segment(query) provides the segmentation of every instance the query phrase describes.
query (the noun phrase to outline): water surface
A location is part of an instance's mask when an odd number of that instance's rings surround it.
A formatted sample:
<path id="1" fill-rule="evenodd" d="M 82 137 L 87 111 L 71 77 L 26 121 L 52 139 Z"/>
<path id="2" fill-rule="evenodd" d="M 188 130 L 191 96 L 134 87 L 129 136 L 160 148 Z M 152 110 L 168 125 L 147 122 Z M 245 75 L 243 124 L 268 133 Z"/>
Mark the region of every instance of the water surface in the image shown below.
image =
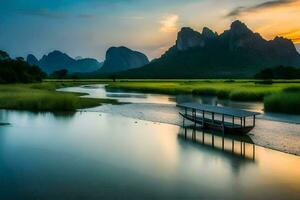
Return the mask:
<path id="1" fill-rule="evenodd" d="M 178 125 L 182 125 L 182 118 L 178 115 L 179 110 L 176 106 L 176 103 L 191 101 L 196 102 L 214 105 L 225 106 L 250 110 L 263 113 L 256 118 L 258 118 L 255 129 L 250 132 L 250 136 L 255 143 L 262 146 L 294 154 L 300 155 L 300 115 L 275 114 L 271 113 L 264 113 L 262 103 L 256 102 L 238 102 L 227 100 L 219 100 L 218 98 L 211 96 L 176 95 L 176 96 L 160 94 L 153 94 L 133 92 L 118 90 L 107 91 L 103 84 L 101 85 L 97 85 L 76 87 L 60 89 L 63 91 L 68 91 L 83 92 L 88 94 L 87 97 L 100 98 L 111 98 L 119 100 L 121 102 L 129 102 L 132 104 L 120 105 L 105 105 L 98 107 L 88 109 L 84 109 L 85 111 L 107 113 L 143 120 Z"/>
<path id="2" fill-rule="evenodd" d="M 65 115 L 61 114 L 17 112 L 1 110 L 0 115 L 0 121 L 11 121 L 13 125 L 0 127 L 0 199 L 109 199 L 114 198 L 157 199 L 192 198 L 243 199 L 247 198 L 260 199 L 300 199 L 300 157 L 256 146 L 253 158 L 253 144 L 245 142 L 245 153 L 240 153 L 240 141 L 235 141 L 232 153 L 232 138 L 224 138 L 224 152 L 222 148 L 222 137 L 214 136 L 214 149 L 212 145 L 212 134 L 205 133 L 205 140 L 203 145 L 202 133 L 188 129 L 185 138 L 185 130 L 178 126 L 133 119 L 115 115 L 92 112 L 81 112 Z"/>

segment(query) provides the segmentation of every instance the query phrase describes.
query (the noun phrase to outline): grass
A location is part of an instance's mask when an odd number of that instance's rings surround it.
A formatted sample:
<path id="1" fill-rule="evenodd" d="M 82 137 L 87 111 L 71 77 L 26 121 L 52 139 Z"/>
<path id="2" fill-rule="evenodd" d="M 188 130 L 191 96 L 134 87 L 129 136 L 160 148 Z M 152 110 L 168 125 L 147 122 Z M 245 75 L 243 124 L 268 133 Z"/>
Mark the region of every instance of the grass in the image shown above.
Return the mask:
<path id="1" fill-rule="evenodd" d="M 296 114 L 300 114 L 300 93 L 298 92 L 281 92 L 283 93 L 278 93 L 267 96 L 264 100 L 264 107 L 266 112 L 276 112 L 281 113 Z"/>
<path id="2" fill-rule="evenodd" d="M 129 82 L 127 81 L 112 83 L 107 86 L 108 89 L 121 89 L 133 91 L 150 92 L 158 93 L 175 94 L 185 93 L 199 95 L 209 95 L 216 96 L 221 99 L 227 99 L 235 101 L 255 101 L 264 102 L 265 112 L 276 112 L 294 114 L 300 114 L 300 84 L 299 80 L 275 80 L 266 84 L 261 81 L 247 80 L 196 80 L 192 81 L 140 81 Z"/>
<path id="3" fill-rule="evenodd" d="M 266 112 L 282 112 L 287 113 L 300 114 L 299 108 L 300 80 L 273 80 L 271 84 L 262 84 L 258 81 L 252 80 L 166 80 L 119 80 L 115 82 L 108 80 L 95 79 L 91 80 L 87 79 L 73 80 L 55 80 L 51 79 L 38 84 L 27 84 L 5 85 L 0 85 L 0 108 L 7 109 L 15 109 L 39 111 L 74 111 L 77 109 L 97 106 L 104 103 L 118 104 L 117 100 L 103 99 L 79 98 L 85 94 L 56 92 L 56 89 L 64 87 L 76 86 L 84 84 L 104 83 L 108 84 L 106 88 L 111 90 L 118 89 L 133 91 L 153 93 L 176 94 L 214 95 L 221 99 L 229 99 L 235 101 L 257 101 L 264 102 Z"/>
<path id="4" fill-rule="evenodd" d="M 52 82 L 54 83 L 44 82 L 46 83 L 32 84 L 24 84 L 4 85 L 0 85 L 0 109 L 30 110 L 31 111 L 75 111 L 76 109 L 92 107 L 98 106 L 104 103 L 116 104 L 119 102 L 116 100 L 106 99 L 84 98 L 79 97 L 86 94 L 74 93 L 56 92 L 55 90 L 58 88 L 77 85 L 77 83 L 64 83 Z"/>
<path id="5" fill-rule="evenodd" d="M 189 94 L 202 95 L 211 95 L 216 96 L 223 99 L 228 99 L 236 101 L 263 101 L 264 97 L 274 93 L 281 92 L 285 89 L 292 88 L 300 88 L 300 83 L 293 81 L 292 83 L 280 81 L 281 82 L 275 82 L 271 85 L 265 84 L 258 84 L 254 81 L 248 80 L 238 80 L 234 81 L 218 80 L 205 80 L 203 81 L 184 81 L 180 82 L 176 81 L 170 82 L 143 82 L 139 81 L 131 82 L 124 82 L 108 83 L 110 84 L 106 87 L 111 90 L 116 89 L 121 89 L 135 91 L 160 93 L 173 94 L 185 93 Z"/>

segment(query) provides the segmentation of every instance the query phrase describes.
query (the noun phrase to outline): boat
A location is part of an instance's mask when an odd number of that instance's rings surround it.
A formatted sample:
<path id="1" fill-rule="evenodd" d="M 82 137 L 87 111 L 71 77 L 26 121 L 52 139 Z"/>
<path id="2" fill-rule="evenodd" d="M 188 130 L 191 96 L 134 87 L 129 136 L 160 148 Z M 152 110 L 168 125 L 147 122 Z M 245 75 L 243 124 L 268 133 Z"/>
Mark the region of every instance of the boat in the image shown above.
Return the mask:
<path id="1" fill-rule="evenodd" d="M 261 113 L 226 107 L 214 106 L 212 105 L 202 104 L 190 102 L 191 103 L 186 103 L 178 104 L 177 107 L 183 108 L 185 112 L 178 112 L 183 118 L 183 126 L 186 119 L 194 123 L 195 128 L 197 125 L 204 129 L 211 130 L 224 133 L 225 134 L 246 134 L 250 132 L 255 126 L 256 116 Z"/>

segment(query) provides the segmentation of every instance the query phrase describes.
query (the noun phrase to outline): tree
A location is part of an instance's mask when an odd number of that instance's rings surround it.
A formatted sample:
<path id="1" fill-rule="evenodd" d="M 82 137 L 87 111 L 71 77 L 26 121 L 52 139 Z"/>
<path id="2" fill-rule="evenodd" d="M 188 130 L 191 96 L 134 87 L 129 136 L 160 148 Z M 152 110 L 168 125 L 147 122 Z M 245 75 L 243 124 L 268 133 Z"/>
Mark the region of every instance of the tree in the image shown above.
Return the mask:
<path id="1" fill-rule="evenodd" d="M 19 83 L 17 82 L 23 83 L 38 82 L 42 81 L 42 79 L 46 77 L 46 74 L 37 66 L 32 66 L 30 65 L 22 59 L 15 59 L 17 60 L 9 59 L 3 59 L 5 60 L 0 60 L 0 82 L 3 83 Z"/>
<path id="2" fill-rule="evenodd" d="M 256 74 L 255 77 L 257 79 L 265 79 L 263 80 L 268 79 L 273 79 L 274 77 L 274 75 L 272 69 L 268 68 L 266 69 L 265 69 Z"/>
<path id="3" fill-rule="evenodd" d="M 58 70 L 53 72 L 50 76 L 53 78 L 62 79 L 66 78 L 68 74 L 68 70 L 66 69 L 61 69 L 63 70 Z"/>

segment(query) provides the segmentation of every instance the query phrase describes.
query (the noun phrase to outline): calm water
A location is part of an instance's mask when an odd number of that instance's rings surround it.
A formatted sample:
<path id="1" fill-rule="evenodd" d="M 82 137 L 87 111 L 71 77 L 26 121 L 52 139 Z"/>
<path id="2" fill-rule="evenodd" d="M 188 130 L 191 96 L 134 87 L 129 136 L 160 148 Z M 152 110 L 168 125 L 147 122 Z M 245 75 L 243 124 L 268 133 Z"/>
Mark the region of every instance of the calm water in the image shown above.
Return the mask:
<path id="1" fill-rule="evenodd" d="M 300 157 L 271 150 L 256 146 L 254 151 L 249 137 L 241 156 L 240 141 L 235 141 L 232 150 L 232 139 L 224 138 L 224 152 L 222 148 L 222 137 L 205 134 L 203 143 L 203 133 L 188 130 L 185 138 L 185 130 L 177 126 L 144 121 L 108 114 L 85 112 L 65 115 L 61 114 L 36 114 L 27 112 L 1 111 L 0 113 L 0 121 L 10 121 L 13 125 L 0 127 L 0 199 L 97 199 L 101 198 L 170 199 L 176 198 L 193 199 L 205 198 L 230 199 L 234 198 L 241 199 L 249 198 L 260 199 L 300 199 Z"/>

